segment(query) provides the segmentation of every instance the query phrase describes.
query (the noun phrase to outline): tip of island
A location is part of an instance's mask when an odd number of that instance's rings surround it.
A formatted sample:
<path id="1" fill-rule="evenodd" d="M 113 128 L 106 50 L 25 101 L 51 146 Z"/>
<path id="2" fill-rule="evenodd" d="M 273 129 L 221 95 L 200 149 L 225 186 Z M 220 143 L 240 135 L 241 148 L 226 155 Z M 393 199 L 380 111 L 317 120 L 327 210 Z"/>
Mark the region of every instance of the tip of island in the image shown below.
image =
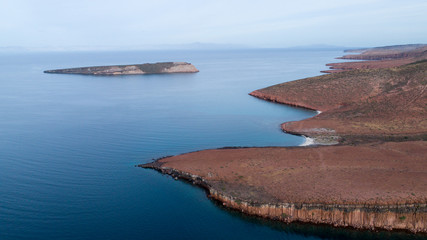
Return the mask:
<path id="1" fill-rule="evenodd" d="M 321 111 L 319 115 L 300 121 L 282 123 L 283 132 L 311 137 L 316 145 L 297 147 L 274 147 L 211 149 L 162 158 L 140 166 L 192 182 L 206 189 L 210 197 L 221 201 L 225 206 L 249 214 L 286 222 L 295 221 L 328 224 L 339 227 L 351 227 L 361 229 L 385 229 L 427 233 L 427 45 L 418 44 L 351 50 L 360 54 L 345 55 L 342 59 L 366 60 L 360 61 L 328 64 L 331 68 L 327 74 L 284 83 L 254 91 L 249 95 L 269 101 Z"/>
<path id="2" fill-rule="evenodd" d="M 95 75 L 129 75 L 152 74 L 182 73 L 195 73 L 199 71 L 195 66 L 190 63 L 184 62 L 160 62 L 156 63 L 148 63 L 142 64 L 122 65 L 100 66 L 83 67 L 62 69 L 48 70 L 44 71 L 44 73 L 74 74 Z"/>

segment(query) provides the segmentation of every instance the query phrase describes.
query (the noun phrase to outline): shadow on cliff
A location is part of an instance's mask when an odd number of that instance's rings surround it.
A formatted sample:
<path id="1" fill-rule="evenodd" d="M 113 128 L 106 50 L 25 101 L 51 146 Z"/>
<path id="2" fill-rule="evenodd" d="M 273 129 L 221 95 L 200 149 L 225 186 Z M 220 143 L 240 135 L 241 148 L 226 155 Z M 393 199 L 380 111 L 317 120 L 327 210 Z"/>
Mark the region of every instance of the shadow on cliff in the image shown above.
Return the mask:
<path id="1" fill-rule="evenodd" d="M 225 212 L 232 217 L 251 223 L 271 228 L 272 230 L 283 232 L 284 235 L 289 235 L 289 237 L 301 236 L 306 237 L 313 237 L 323 239 L 346 240 L 381 240 L 385 239 L 392 240 L 427 240 L 427 234 L 420 233 L 416 234 L 403 231 L 392 231 L 380 230 L 376 231 L 364 230 L 359 230 L 352 228 L 335 227 L 325 224 L 313 224 L 300 222 L 286 223 L 249 215 L 236 210 L 225 207 L 220 201 L 210 198 L 209 199 L 214 205 Z M 197 186 L 205 191 L 207 197 L 209 197 L 209 193 L 207 189 L 197 185 L 195 185 L 184 179 L 177 179 L 175 180 L 192 187 Z M 159 174 L 172 178 L 172 176 L 166 175 L 156 171 Z"/>
<path id="2" fill-rule="evenodd" d="M 382 240 L 386 239 L 391 240 L 427 240 L 427 234 L 419 233 L 420 234 L 415 234 L 402 231 L 389 231 L 383 230 L 377 231 L 363 230 L 359 230 L 352 228 L 335 227 L 325 224 L 314 224 L 298 222 L 289 223 L 289 224 L 282 222 L 271 220 L 249 215 L 223 206 L 221 202 L 213 199 L 210 199 L 216 206 L 231 216 L 242 220 L 248 222 L 268 227 L 277 231 L 281 231 L 285 234 L 294 235 L 300 235 L 306 237 L 315 237 L 323 239 L 346 240 Z M 189 184 L 191 184 L 183 180 L 179 180 Z"/>

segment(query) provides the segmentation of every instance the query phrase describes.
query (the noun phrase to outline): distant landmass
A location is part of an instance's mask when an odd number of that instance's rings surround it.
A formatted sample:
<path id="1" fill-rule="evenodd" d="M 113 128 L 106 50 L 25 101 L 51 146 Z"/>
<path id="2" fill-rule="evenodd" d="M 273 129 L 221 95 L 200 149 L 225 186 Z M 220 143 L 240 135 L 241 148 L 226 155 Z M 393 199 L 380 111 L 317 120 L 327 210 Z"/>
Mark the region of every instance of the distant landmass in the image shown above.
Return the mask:
<path id="1" fill-rule="evenodd" d="M 49 70 L 44 71 L 44 73 L 76 74 L 95 75 L 128 75 L 151 74 L 178 73 L 195 73 L 200 71 L 194 66 L 190 63 L 184 62 L 160 62 L 158 63 L 147 63 L 143 64 L 123 65 L 101 66 L 84 67 L 74 68 L 61 69 Z"/>
<path id="2" fill-rule="evenodd" d="M 291 47 L 287 47 L 286 49 L 295 50 L 344 50 L 348 48 L 349 47 L 341 46 L 332 45 L 324 44 L 314 44 L 310 45 L 304 45 Z"/>
<path id="3" fill-rule="evenodd" d="M 126 46 L 106 46 L 100 45 L 94 46 L 86 45 L 78 46 L 80 45 L 72 46 L 39 46 L 35 47 L 21 46 L 6 46 L 0 47 L 0 53 L 7 52 L 56 52 L 79 51 L 133 51 L 156 50 L 227 50 L 250 49 L 278 49 L 301 50 L 301 49 L 308 50 L 342 50 L 351 48 L 355 49 L 355 46 L 339 46 L 324 44 L 317 44 L 294 46 L 261 46 L 241 44 L 213 43 L 199 42 L 192 42 L 194 43 L 172 44 L 149 44 Z"/>

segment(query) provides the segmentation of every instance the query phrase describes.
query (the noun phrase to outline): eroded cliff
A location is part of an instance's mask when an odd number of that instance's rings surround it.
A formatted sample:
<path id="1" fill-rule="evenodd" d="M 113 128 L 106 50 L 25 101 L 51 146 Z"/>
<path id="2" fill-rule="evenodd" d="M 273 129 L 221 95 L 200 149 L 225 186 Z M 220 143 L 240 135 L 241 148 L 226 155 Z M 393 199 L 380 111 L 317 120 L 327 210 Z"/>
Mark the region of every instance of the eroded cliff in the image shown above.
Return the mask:
<path id="1" fill-rule="evenodd" d="M 286 148 L 278 147 L 223 149 L 204 150 L 160 159 L 155 162 L 141 165 L 141 167 L 152 168 L 176 178 L 182 178 L 195 183 L 207 189 L 211 197 L 223 202 L 226 206 L 237 209 L 246 213 L 289 222 L 296 221 L 332 224 L 336 226 L 348 226 L 358 228 L 406 229 L 415 232 L 427 232 L 427 169 L 426 165 L 427 141 L 416 142 L 393 142 L 364 144 L 353 146 L 348 145 Z"/>
<path id="2" fill-rule="evenodd" d="M 368 229 L 407 230 L 413 232 L 427 232 L 427 206 L 426 202 L 421 202 L 389 204 L 350 204 L 342 203 L 328 204 L 324 203 L 284 202 L 273 201 L 269 202 L 265 201 L 261 202 L 252 199 L 236 197 L 236 194 L 232 194 L 226 193 L 230 183 L 224 181 L 218 182 L 214 182 L 207 180 L 200 176 L 169 167 L 162 166 L 162 163 L 151 163 L 151 164 L 140 165 L 145 168 L 152 168 L 164 174 L 170 175 L 176 179 L 183 179 L 198 185 L 207 190 L 210 197 L 221 202 L 225 206 L 242 212 L 248 214 L 270 219 L 286 222 L 290 222 L 299 221 L 300 222 L 329 224 L 338 227 L 352 227 L 358 229 Z"/>

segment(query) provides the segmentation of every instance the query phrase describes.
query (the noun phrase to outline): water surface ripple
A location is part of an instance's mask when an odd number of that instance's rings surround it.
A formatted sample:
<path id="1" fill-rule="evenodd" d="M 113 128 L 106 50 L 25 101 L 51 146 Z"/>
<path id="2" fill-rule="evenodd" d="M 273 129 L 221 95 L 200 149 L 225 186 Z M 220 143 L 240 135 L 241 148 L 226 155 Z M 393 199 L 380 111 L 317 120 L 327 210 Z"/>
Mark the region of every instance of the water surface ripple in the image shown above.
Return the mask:
<path id="1" fill-rule="evenodd" d="M 147 162 L 153 158 L 203 149 L 227 146 L 288 146 L 301 144 L 304 138 L 283 134 L 280 130 L 280 123 L 314 116 L 314 112 L 262 101 L 246 95 L 253 90 L 279 83 L 319 74 L 325 64 L 342 53 L 335 51 L 296 51 L 271 49 L 267 50 L 99 52 L 55 53 L 0 53 L 0 201 L 0 239 L 247 239 L 355 239 L 408 238 L 412 235 L 382 232 L 377 233 L 338 229 L 320 226 L 277 223 L 243 215 L 237 212 L 226 210 L 206 197 L 204 191 L 184 182 L 173 180 L 156 172 L 134 167 L 135 164 Z M 96 76 L 44 74 L 42 70 L 84 66 L 154 62 L 160 61 L 189 61 L 201 71 L 196 74 L 183 74 L 105 77 Z"/>

